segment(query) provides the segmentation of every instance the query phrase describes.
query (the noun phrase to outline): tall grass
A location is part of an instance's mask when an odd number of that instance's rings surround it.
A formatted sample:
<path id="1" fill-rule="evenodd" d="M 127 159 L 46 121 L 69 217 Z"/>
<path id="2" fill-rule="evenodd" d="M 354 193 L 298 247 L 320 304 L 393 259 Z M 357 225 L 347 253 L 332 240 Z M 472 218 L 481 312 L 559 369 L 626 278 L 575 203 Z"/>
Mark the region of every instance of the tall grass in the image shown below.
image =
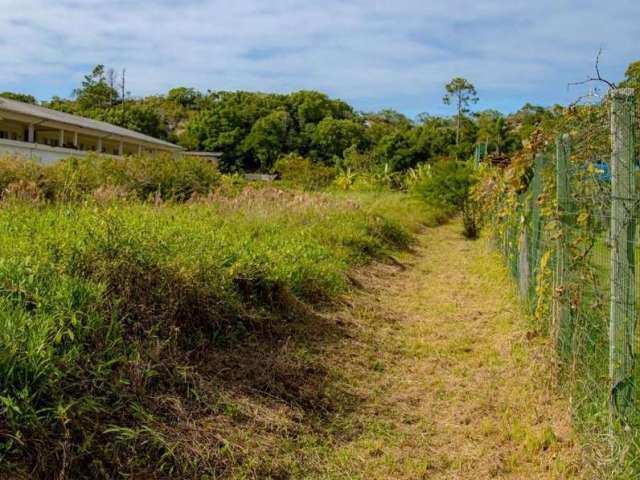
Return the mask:
<path id="1" fill-rule="evenodd" d="M 83 157 L 72 157 L 50 165 L 44 165 L 24 160 L 18 157 L 0 157 L 0 198 L 26 198 L 34 200 L 78 200 L 92 195 L 98 198 L 115 197 L 147 200 L 151 198 L 182 201 L 190 199 L 193 195 L 210 193 L 218 184 L 221 177 L 215 164 L 202 159 L 191 157 L 177 157 L 165 155 L 129 157 L 125 159 L 98 155 L 90 155 Z"/>
<path id="2" fill-rule="evenodd" d="M 191 374 L 191 364 L 207 350 L 229 346 L 304 314 L 306 308 L 332 300 L 350 286 L 348 270 L 412 243 L 412 232 L 439 217 L 419 208 L 408 196 L 400 194 L 346 196 L 289 192 L 271 188 L 247 189 L 233 196 L 215 194 L 185 203 L 140 202 L 118 197 L 106 203 L 86 200 L 102 185 L 120 185 L 140 199 L 159 191 L 162 197 L 178 199 L 209 189 L 216 176 L 209 170 L 209 177 L 188 165 L 154 172 L 142 159 L 129 166 L 93 160 L 65 162 L 45 172 L 41 185 L 54 185 L 57 198 L 83 198 L 83 202 L 26 202 L 8 195 L 0 205 L 0 473 L 30 472 L 37 477 L 111 478 L 123 475 L 159 474 L 191 478 L 220 471 L 217 456 L 180 447 L 170 431 L 185 411 L 216 415 L 223 409 L 212 387 L 202 388 Z M 181 183 L 185 169 L 197 177 L 194 182 Z M 20 172 L 4 186 L 20 181 Z M 17 170 L 37 167 L 15 164 Z"/>

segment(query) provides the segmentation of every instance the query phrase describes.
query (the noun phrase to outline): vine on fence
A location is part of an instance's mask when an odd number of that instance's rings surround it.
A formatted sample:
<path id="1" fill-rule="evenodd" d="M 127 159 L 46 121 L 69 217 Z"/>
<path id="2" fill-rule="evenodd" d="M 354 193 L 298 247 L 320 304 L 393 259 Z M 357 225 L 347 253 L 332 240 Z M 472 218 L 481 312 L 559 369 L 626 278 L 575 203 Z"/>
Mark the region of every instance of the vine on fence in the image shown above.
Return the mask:
<path id="1" fill-rule="evenodd" d="M 635 256 L 634 231 L 629 233 L 635 219 L 636 207 L 613 211 L 616 216 L 612 223 L 612 205 L 625 200 L 627 205 L 638 205 L 636 191 L 628 192 L 634 199 L 618 199 L 612 192 L 612 175 L 614 186 L 622 175 L 636 175 L 637 168 L 631 158 L 617 158 L 613 142 L 623 142 L 617 148 L 623 155 L 636 151 L 632 134 L 625 133 L 622 140 L 616 137 L 617 127 L 612 104 L 620 94 L 615 91 L 601 102 L 554 110 L 554 115 L 533 133 L 521 152 L 514 156 L 506 167 L 481 166 L 481 179 L 474 192 L 474 197 L 489 218 L 497 244 L 503 253 L 530 310 L 536 333 L 549 335 L 555 345 L 563 388 L 572 399 L 579 428 L 594 448 L 608 448 L 614 470 L 637 473 L 640 450 L 636 425 L 640 426 L 640 406 L 635 397 L 635 385 L 640 384 L 640 377 L 634 364 L 636 308 L 636 283 L 629 276 L 635 273 Z M 632 449 L 633 456 L 622 458 L 611 453 Z M 611 228 L 619 220 L 626 229 L 624 238 L 619 228 Z M 627 169 L 616 177 L 615 165 L 623 165 Z M 621 124 L 631 132 L 633 126 Z M 625 297 L 619 293 L 632 291 Z M 627 113 L 636 111 L 628 106 Z"/>

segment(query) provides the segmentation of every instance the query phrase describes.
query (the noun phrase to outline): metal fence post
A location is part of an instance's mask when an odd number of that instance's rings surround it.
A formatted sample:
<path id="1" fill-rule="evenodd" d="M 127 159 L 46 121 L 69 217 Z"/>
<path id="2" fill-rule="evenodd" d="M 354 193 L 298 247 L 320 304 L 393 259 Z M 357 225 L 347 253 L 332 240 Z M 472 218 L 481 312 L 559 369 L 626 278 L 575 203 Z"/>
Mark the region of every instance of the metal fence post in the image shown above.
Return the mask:
<path id="1" fill-rule="evenodd" d="M 529 254 L 529 273 L 530 277 L 528 283 L 529 287 L 529 291 L 527 292 L 531 307 L 535 309 L 536 301 L 536 279 L 539 268 L 540 255 L 542 238 L 542 222 L 539 198 L 543 191 L 543 171 L 546 159 L 545 154 L 540 152 L 536 154 L 534 162 L 534 176 L 532 180 L 530 204 L 531 214 L 531 228 Z"/>
<path id="2" fill-rule="evenodd" d="M 611 186 L 611 237 L 612 241 L 610 282 L 611 294 L 609 337 L 610 356 L 609 363 L 610 389 L 609 399 L 611 418 L 614 423 L 618 420 L 625 420 L 627 411 L 632 405 L 633 397 L 634 343 L 636 314 L 635 306 L 635 208 L 636 210 L 634 123 L 635 110 L 633 89 L 624 88 L 611 91 Z"/>
<path id="3" fill-rule="evenodd" d="M 553 333 L 555 342 L 558 349 L 560 359 L 564 362 L 568 361 L 571 353 L 571 340 L 573 333 L 572 319 L 571 315 L 569 293 L 567 289 L 570 265 L 570 252 L 569 247 L 571 239 L 570 218 L 570 191 L 568 171 L 568 162 L 570 155 L 570 138 L 568 134 L 557 136 L 556 143 L 556 192 L 558 220 L 560 224 L 560 235 L 557 240 L 554 288 L 556 292 L 554 298 L 554 326 Z"/>

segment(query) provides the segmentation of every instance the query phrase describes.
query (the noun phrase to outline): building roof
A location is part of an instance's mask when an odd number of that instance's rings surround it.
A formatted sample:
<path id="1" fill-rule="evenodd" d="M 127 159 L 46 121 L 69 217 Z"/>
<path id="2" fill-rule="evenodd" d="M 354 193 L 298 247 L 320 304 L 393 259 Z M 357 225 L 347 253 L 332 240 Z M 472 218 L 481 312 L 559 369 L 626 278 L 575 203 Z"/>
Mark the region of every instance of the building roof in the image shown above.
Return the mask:
<path id="1" fill-rule="evenodd" d="M 126 138 L 140 142 L 152 144 L 172 150 L 182 150 L 182 147 L 150 136 L 108 123 L 79 116 L 39 106 L 21 102 L 5 98 L 0 98 L 0 111 L 6 111 L 18 114 L 34 117 L 64 124 L 80 128 L 93 130 L 110 134 L 116 136 Z"/>

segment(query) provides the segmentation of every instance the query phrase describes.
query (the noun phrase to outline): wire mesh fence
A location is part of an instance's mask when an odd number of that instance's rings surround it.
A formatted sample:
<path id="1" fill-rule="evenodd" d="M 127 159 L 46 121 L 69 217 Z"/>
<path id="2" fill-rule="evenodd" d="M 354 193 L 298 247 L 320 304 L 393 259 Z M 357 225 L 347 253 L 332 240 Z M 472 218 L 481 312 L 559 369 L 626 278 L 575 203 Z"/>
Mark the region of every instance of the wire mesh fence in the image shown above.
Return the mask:
<path id="1" fill-rule="evenodd" d="M 640 254 L 640 237 L 637 220 L 639 200 L 637 132 L 638 117 L 632 89 L 613 90 L 600 104 L 572 107 L 562 121 L 556 122 L 553 140 L 544 142 L 532 149 L 533 161 L 529 161 L 521 187 L 503 191 L 498 204 L 509 206 L 494 216 L 498 244 L 505 257 L 522 295 L 533 314 L 538 332 L 549 336 L 555 345 L 562 384 L 569 392 L 579 429 L 587 441 L 601 452 L 609 465 L 621 472 L 640 476 L 640 402 L 638 394 L 640 373 L 635 360 L 640 340 L 636 330 L 640 297 Z"/>

